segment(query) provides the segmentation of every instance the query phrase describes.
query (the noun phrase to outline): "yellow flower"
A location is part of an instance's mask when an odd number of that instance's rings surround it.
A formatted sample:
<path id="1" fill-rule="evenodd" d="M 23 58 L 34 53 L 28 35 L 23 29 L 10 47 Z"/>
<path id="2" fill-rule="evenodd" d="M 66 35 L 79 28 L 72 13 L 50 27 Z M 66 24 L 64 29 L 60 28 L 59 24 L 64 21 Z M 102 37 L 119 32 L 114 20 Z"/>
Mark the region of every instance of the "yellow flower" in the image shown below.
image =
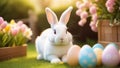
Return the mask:
<path id="1" fill-rule="evenodd" d="M 11 28 L 11 25 L 8 24 L 3 30 L 5 32 L 9 32 Z"/>
<path id="2" fill-rule="evenodd" d="M 10 22 L 11 26 L 12 25 L 16 24 L 15 20 L 12 19 Z"/>
<path id="3" fill-rule="evenodd" d="M 23 33 L 26 38 L 31 39 L 32 33 L 31 29 L 29 28 L 27 29 L 26 29 L 24 33 Z"/>

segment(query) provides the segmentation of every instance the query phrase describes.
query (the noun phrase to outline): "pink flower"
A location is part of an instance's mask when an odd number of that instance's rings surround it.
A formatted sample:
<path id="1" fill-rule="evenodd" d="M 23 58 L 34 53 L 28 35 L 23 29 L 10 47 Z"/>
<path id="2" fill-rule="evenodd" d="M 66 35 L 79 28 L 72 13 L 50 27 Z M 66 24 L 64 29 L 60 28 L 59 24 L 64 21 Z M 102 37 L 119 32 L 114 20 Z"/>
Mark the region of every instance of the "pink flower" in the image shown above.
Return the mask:
<path id="1" fill-rule="evenodd" d="M 95 14 L 97 10 L 96 8 L 97 7 L 93 5 L 93 7 L 92 5 L 89 9 L 89 11 L 91 14 Z"/>
<path id="2" fill-rule="evenodd" d="M 4 20 L 1 16 L 0 19 L 0 26 L 4 21 Z"/>
<path id="3" fill-rule="evenodd" d="M 24 23 L 21 27 L 20 25 L 20 29 L 22 32 L 26 32 L 24 31 L 28 28 L 27 27 Z"/>
<path id="4" fill-rule="evenodd" d="M 92 21 L 90 23 L 90 27 L 95 26 L 96 26 L 96 22 Z"/>
<path id="5" fill-rule="evenodd" d="M 114 8 L 112 7 L 107 7 L 108 12 L 112 13 L 114 10 Z"/>
<path id="6" fill-rule="evenodd" d="M 107 0 L 106 2 L 107 4 L 105 5 L 109 4 L 107 5 L 114 5 L 115 4 L 115 0 Z"/>
<path id="7" fill-rule="evenodd" d="M 83 11 L 80 15 L 81 19 L 87 18 L 88 17 L 88 13 L 85 11 Z"/>
<path id="8" fill-rule="evenodd" d="M 98 30 L 96 26 L 92 26 L 91 29 L 92 31 L 97 32 Z"/>
<path id="9" fill-rule="evenodd" d="M 18 21 L 17 24 L 18 26 L 22 26 L 23 25 L 23 21 Z"/>
<path id="10" fill-rule="evenodd" d="M 84 0 L 84 4 L 87 9 L 91 4 L 91 1 L 87 0 Z"/>
<path id="11" fill-rule="evenodd" d="M 76 15 L 80 16 L 80 15 L 82 11 L 83 10 L 79 9 L 76 11 Z"/>
<path id="12" fill-rule="evenodd" d="M 87 6 L 83 3 L 79 5 L 79 9 L 83 10 L 83 9 Z"/>
<path id="13" fill-rule="evenodd" d="M 93 14 L 92 17 L 92 21 L 97 22 L 98 17 L 97 14 Z"/>
<path id="14" fill-rule="evenodd" d="M 115 4 L 113 0 L 113 2 L 108 0 L 105 4 L 107 8 L 108 7 L 113 7 L 114 3 Z"/>
<path id="15" fill-rule="evenodd" d="M 7 21 L 4 21 L 0 26 L 1 29 L 4 29 L 7 25 Z"/>
<path id="16" fill-rule="evenodd" d="M 92 31 L 97 32 L 97 28 L 96 23 L 97 22 L 91 21 L 90 26 Z"/>
<path id="17" fill-rule="evenodd" d="M 17 35 L 19 30 L 16 28 L 12 28 L 11 30 L 11 34 L 14 36 Z"/>
<path id="18" fill-rule="evenodd" d="M 85 19 L 81 19 L 78 24 L 78 25 L 83 26 L 84 26 L 84 24 L 88 21 Z"/>
<path id="19" fill-rule="evenodd" d="M 107 8 L 108 12 L 112 13 L 114 10 L 115 0 L 107 0 L 106 4 L 105 4 Z"/>

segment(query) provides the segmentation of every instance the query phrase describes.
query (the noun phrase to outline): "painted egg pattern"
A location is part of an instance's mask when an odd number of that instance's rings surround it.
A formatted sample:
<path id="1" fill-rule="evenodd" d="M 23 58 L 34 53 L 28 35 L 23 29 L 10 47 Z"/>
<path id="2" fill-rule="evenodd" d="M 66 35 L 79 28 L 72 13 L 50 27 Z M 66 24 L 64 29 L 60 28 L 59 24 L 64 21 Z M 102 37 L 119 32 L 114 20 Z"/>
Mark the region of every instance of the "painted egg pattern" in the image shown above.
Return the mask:
<path id="1" fill-rule="evenodd" d="M 88 67 L 92 67 L 96 66 L 97 61 L 96 56 L 92 48 L 88 45 L 84 45 L 81 49 L 80 51 L 79 58 L 79 63 L 82 67 L 87 68 Z"/>
<path id="2" fill-rule="evenodd" d="M 119 53 L 118 49 L 114 46 L 112 44 L 112 46 L 108 44 L 104 50 L 102 56 L 102 63 L 107 66 L 117 66 L 118 65 L 120 60 L 119 59 Z"/>
<path id="3" fill-rule="evenodd" d="M 92 49 L 99 48 L 103 50 L 104 50 L 104 48 L 102 44 L 98 43 L 94 45 L 93 46 L 92 48 L 94 48 Z"/>

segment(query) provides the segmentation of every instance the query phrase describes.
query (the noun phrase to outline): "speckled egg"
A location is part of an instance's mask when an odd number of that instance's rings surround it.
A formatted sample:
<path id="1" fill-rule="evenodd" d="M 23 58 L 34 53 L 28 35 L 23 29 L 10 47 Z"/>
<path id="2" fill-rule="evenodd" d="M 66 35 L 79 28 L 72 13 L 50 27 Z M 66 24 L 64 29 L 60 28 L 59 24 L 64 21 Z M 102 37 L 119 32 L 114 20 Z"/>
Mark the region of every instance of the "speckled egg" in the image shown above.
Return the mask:
<path id="1" fill-rule="evenodd" d="M 79 64 L 78 61 L 78 57 L 80 50 L 80 46 L 76 45 L 72 46 L 68 51 L 67 56 L 67 63 L 71 66 L 75 66 Z"/>
<path id="2" fill-rule="evenodd" d="M 94 48 L 92 49 L 99 48 L 103 50 L 104 50 L 104 48 L 102 44 L 98 43 L 94 45 L 93 46 L 92 48 Z"/>
<path id="3" fill-rule="evenodd" d="M 84 45 L 81 49 L 79 55 L 79 63 L 83 68 L 94 67 L 96 66 L 97 60 L 96 56 L 92 48 L 88 45 Z"/>
<path id="4" fill-rule="evenodd" d="M 96 53 L 97 60 L 97 64 L 99 67 L 102 63 L 102 54 L 103 50 L 99 48 L 95 48 L 94 50 L 93 48 L 95 55 Z"/>
<path id="5" fill-rule="evenodd" d="M 108 44 L 104 50 L 102 56 L 102 63 L 106 66 L 108 66 L 113 67 L 118 65 L 120 60 L 119 59 L 120 55 L 119 57 L 119 52 L 117 48 L 113 45 L 112 44 Z"/>

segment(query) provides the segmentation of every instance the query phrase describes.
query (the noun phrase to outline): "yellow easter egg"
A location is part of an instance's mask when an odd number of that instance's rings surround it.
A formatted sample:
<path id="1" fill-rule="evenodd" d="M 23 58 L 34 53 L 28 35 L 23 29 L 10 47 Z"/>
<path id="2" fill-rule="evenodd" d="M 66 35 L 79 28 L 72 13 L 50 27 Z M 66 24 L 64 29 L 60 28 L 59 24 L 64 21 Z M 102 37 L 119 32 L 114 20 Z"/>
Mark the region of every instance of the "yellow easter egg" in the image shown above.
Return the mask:
<path id="1" fill-rule="evenodd" d="M 78 57 L 80 50 L 80 46 L 76 45 L 72 46 L 68 51 L 67 56 L 67 62 L 70 66 L 74 66 L 78 65 Z"/>
<path id="2" fill-rule="evenodd" d="M 102 64 L 102 54 L 103 50 L 99 48 L 95 48 L 94 51 L 96 55 L 97 59 L 97 64 L 98 66 Z"/>

